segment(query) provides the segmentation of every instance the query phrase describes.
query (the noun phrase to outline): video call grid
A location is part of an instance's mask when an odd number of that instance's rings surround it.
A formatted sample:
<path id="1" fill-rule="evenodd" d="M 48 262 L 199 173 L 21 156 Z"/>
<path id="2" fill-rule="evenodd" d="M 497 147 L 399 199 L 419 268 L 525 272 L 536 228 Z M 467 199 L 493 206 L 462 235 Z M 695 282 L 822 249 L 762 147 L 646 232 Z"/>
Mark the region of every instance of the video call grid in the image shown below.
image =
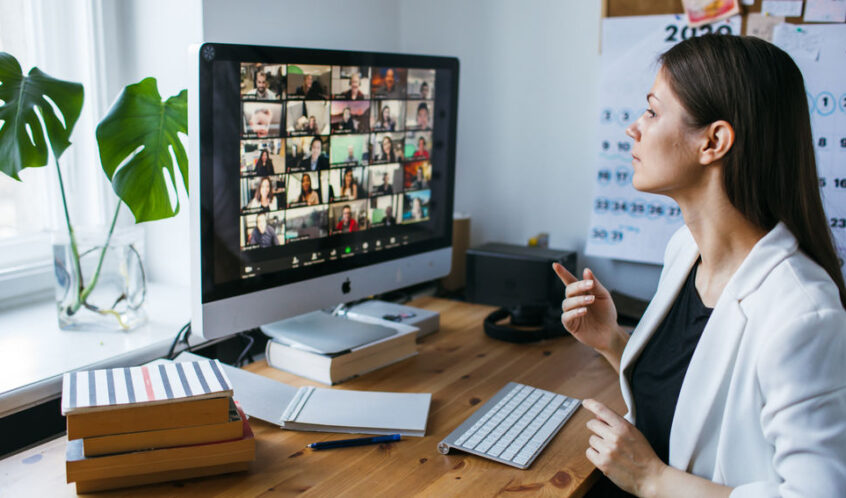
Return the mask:
<path id="1" fill-rule="evenodd" d="M 241 250 L 249 250 L 377 227 L 425 221 L 429 219 L 430 182 L 431 178 L 432 112 L 434 105 L 435 71 L 404 68 L 241 63 L 242 132 L 241 137 Z"/>

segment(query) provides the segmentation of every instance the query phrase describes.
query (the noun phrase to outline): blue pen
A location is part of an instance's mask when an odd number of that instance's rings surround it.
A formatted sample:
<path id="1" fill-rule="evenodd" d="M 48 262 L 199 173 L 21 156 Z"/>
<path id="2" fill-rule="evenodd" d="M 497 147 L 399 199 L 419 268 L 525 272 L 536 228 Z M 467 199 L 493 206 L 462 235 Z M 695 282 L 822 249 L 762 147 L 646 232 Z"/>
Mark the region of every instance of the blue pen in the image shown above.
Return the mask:
<path id="1" fill-rule="evenodd" d="M 319 442 L 309 444 L 305 447 L 319 450 L 343 447 L 357 446 L 387 442 L 397 441 L 401 440 L 401 434 L 393 434 L 391 435 L 343 440 Z"/>

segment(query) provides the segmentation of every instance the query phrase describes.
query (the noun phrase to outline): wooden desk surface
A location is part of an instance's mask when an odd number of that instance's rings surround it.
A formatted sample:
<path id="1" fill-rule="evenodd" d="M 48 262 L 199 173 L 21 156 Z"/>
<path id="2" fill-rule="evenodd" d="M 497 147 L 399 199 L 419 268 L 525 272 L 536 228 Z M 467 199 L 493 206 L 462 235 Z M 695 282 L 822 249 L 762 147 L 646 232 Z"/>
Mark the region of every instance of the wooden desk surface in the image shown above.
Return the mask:
<path id="1" fill-rule="evenodd" d="M 396 443 L 313 452 L 303 448 L 310 442 L 345 438 L 349 435 L 288 431 L 254 419 L 251 423 L 257 438 L 257 458 L 248 472 L 119 490 L 105 495 L 135 496 L 185 494 L 204 496 L 255 496 L 305 494 L 316 496 L 400 496 L 417 495 L 440 496 L 489 496 L 514 493 L 581 497 L 599 475 L 584 455 L 590 431 L 585 428 L 590 413 L 581 407 L 526 471 L 458 451 L 445 456 L 437 452 L 437 443 L 510 380 L 580 398 L 594 397 L 622 413 L 624 406 L 615 372 L 598 354 L 569 337 L 525 345 L 510 344 L 489 339 L 483 334 L 481 322 L 492 307 L 424 297 L 410 304 L 441 312 L 440 331 L 423 339 L 419 346 L 420 355 L 334 387 L 343 389 L 433 393 L 426 437 L 405 439 Z M 64 436 L 0 461 L 0 496 L 63 496 L 75 494 L 74 484 L 65 484 L 64 456 L 65 440 Z M 319 384 L 270 368 L 263 360 L 245 368 L 295 386 Z"/>

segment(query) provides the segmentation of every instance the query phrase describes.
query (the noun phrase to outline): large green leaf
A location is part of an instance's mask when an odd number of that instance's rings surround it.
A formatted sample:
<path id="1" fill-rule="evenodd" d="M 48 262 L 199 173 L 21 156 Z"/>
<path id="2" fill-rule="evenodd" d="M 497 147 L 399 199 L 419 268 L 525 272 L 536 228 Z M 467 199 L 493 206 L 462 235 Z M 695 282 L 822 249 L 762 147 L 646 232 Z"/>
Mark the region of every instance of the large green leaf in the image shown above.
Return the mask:
<path id="1" fill-rule="evenodd" d="M 171 206 L 168 183 L 176 193 L 176 176 L 171 154 L 171 149 L 178 165 L 186 192 L 188 191 L 188 159 L 178 133 L 187 134 L 187 94 L 185 90 L 163 102 L 160 97 L 155 78 L 147 78 L 138 83 L 127 86 L 97 128 L 96 133 L 103 170 L 111 181 L 114 191 L 131 210 L 137 223 L 171 217 L 179 212 L 178 196 L 175 206 Z M 164 169 L 169 173 L 169 177 L 164 174 Z"/>
<path id="2" fill-rule="evenodd" d="M 18 174 L 23 168 L 44 166 L 48 160 L 48 141 L 55 157 L 59 158 L 70 145 L 69 138 L 82 109 L 84 94 L 82 84 L 55 79 L 33 67 L 27 76 L 23 75 L 20 65 L 12 55 L 0 51 L 0 100 L 4 102 L 0 107 L 0 171 L 19 180 Z M 37 115 L 36 108 L 44 122 L 44 129 Z M 61 115 L 57 116 L 51 100 Z"/>

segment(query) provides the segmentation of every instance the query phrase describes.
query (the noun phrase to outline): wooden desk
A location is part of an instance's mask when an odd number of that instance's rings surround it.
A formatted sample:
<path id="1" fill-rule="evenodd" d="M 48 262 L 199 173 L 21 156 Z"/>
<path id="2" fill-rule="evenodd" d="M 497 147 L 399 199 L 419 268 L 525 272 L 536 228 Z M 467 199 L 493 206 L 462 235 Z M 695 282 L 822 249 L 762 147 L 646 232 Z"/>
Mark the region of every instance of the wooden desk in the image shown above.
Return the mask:
<path id="1" fill-rule="evenodd" d="M 458 451 L 445 456 L 437 452 L 437 443 L 510 380 L 580 398 L 595 397 L 620 412 L 625 409 L 615 372 L 599 355 L 569 337 L 527 345 L 508 344 L 490 339 L 483 334 L 481 323 L 491 307 L 425 297 L 410 304 L 441 312 L 440 331 L 421 340 L 418 356 L 336 386 L 343 389 L 433 393 L 426 438 L 408 438 L 396 443 L 314 452 L 303 448 L 309 442 L 349 437 L 330 434 L 286 431 L 255 419 L 251 422 L 257 438 L 257 458 L 248 472 L 114 491 L 114 495 L 189 494 L 201 496 L 250 496 L 307 494 L 317 496 L 410 496 L 487 496 L 516 493 L 582 496 L 599 475 L 584 455 L 590 431 L 585 428 L 590 413 L 580 408 L 529 469 L 524 471 Z M 0 496 L 74 496 L 74 485 L 65 483 L 64 456 L 65 440 L 64 436 L 0 461 Z M 245 368 L 295 386 L 319 384 L 270 368 L 263 360 Z"/>

